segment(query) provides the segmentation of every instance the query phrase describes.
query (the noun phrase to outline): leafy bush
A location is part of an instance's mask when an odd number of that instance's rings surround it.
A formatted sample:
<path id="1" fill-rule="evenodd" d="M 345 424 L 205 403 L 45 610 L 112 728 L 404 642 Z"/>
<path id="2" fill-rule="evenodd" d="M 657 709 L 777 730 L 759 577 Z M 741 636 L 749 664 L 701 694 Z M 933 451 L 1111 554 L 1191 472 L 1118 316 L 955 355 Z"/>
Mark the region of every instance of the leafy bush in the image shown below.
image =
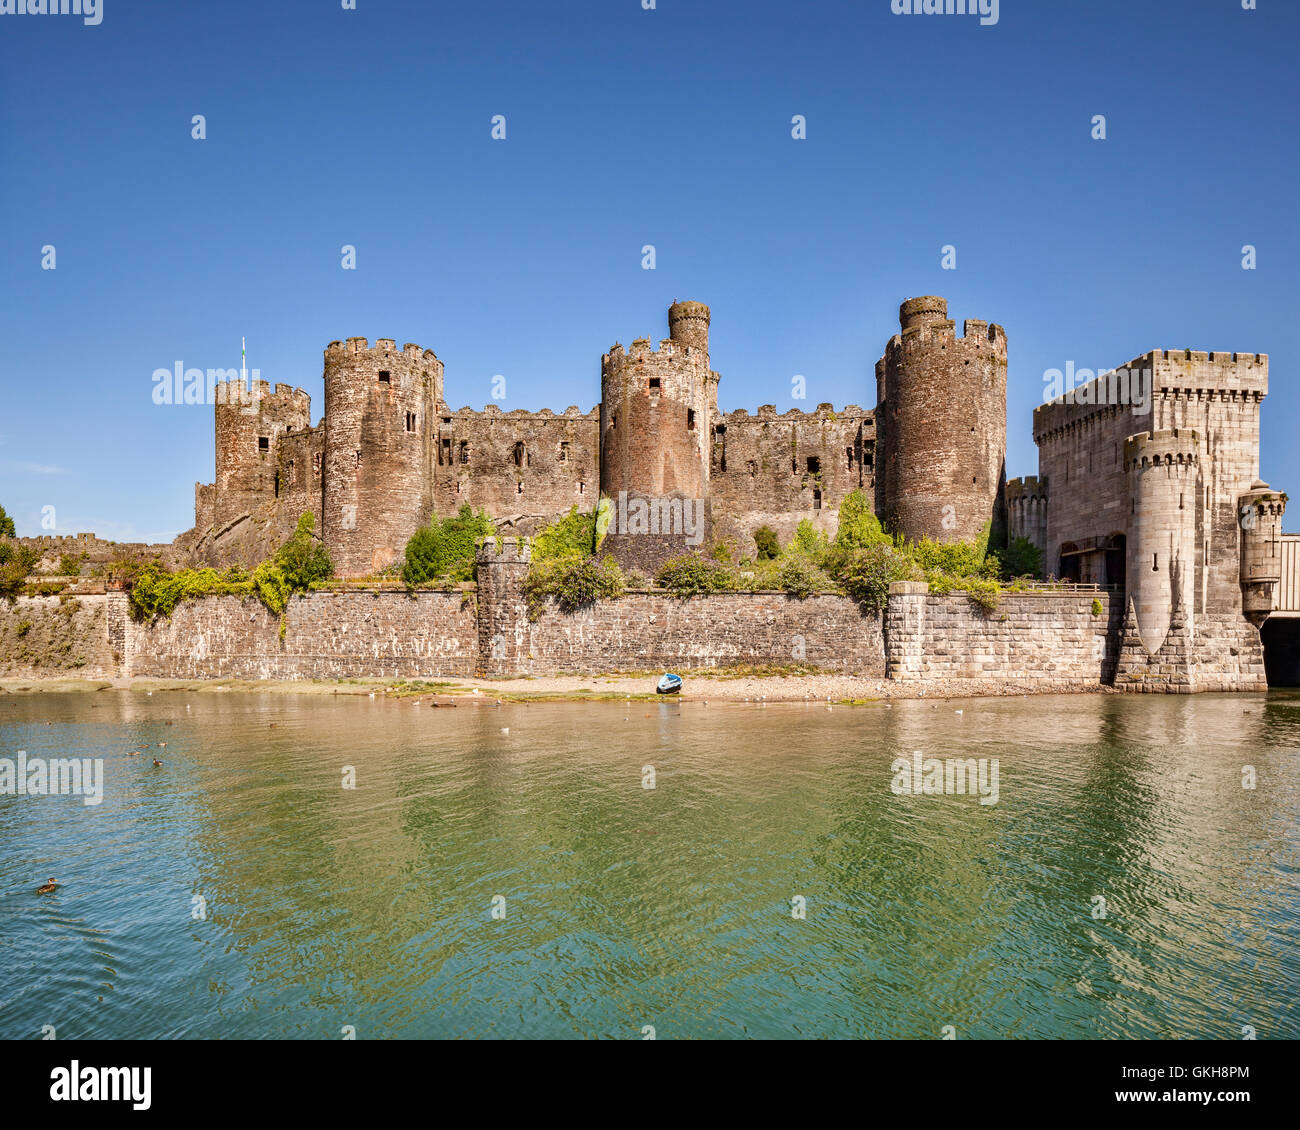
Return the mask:
<path id="1" fill-rule="evenodd" d="M 826 534 L 815 529 L 810 519 L 803 519 L 799 523 L 794 536 L 786 549 L 786 555 L 799 554 L 812 563 L 819 563 L 825 560 L 830 549 L 830 545 Z"/>
<path id="2" fill-rule="evenodd" d="M 617 563 L 610 557 L 582 557 L 571 555 L 531 563 L 524 585 L 530 618 L 535 620 L 542 612 L 547 597 L 554 597 L 562 611 L 571 612 L 600 600 L 620 597 L 626 589 L 625 579 Z"/>
<path id="3" fill-rule="evenodd" d="M 1091 607 L 1091 612 L 1094 618 L 1101 616 L 1104 610 L 1103 606 L 1099 599 L 1094 598 Z"/>
<path id="4" fill-rule="evenodd" d="M 919 541 L 900 546 L 925 573 L 940 573 L 956 578 L 974 577 L 997 578 L 999 563 L 997 558 L 988 556 L 978 544 L 966 542 L 938 542 L 923 536 Z"/>
<path id="5" fill-rule="evenodd" d="M 757 550 L 757 560 L 761 561 L 777 559 L 781 550 L 778 537 L 775 531 L 768 526 L 764 525 L 758 528 L 754 533 L 754 538 Z"/>
<path id="6" fill-rule="evenodd" d="M 1009 580 L 1023 576 L 1036 577 L 1041 576 L 1042 560 L 1042 552 L 1025 537 L 1018 537 L 1006 548 L 997 552 L 1002 578 Z"/>
<path id="7" fill-rule="evenodd" d="M 724 541 L 715 543 L 711 548 L 709 555 L 714 560 L 723 564 L 730 564 L 733 559 L 733 555 L 731 547 L 729 543 Z"/>
<path id="8" fill-rule="evenodd" d="M 230 584 L 214 568 L 188 569 L 170 573 L 154 562 L 142 567 L 136 575 L 130 591 L 130 611 L 136 619 L 147 621 L 159 615 L 169 617 L 180 602 L 212 595 L 248 595 L 252 590 L 252 583 Z"/>
<path id="9" fill-rule="evenodd" d="M 274 561 L 290 591 L 305 591 L 315 582 L 328 580 L 333 574 L 332 563 L 327 549 L 321 540 L 315 536 L 315 517 L 309 512 L 301 515 L 294 533 L 277 552 Z M 257 573 L 252 579 L 257 583 Z"/>
<path id="10" fill-rule="evenodd" d="M 12 518 L 8 515 L 3 506 L 0 506 L 0 538 L 6 537 L 11 538 L 16 537 L 16 527 Z"/>
<path id="11" fill-rule="evenodd" d="M 782 563 L 778 575 L 779 586 L 786 592 L 802 600 L 815 593 L 827 591 L 834 587 L 834 582 L 823 570 L 807 558 L 797 554 L 789 554 Z"/>
<path id="12" fill-rule="evenodd" d="M 428 524 L 417 531 L 407 544 L 402 578 L 411 588 L 441 578 L 457 581 L 472 580 L 474 575 L 475 549 L 477 539 L 493 535 L 493 524 L 483 510 L 476 512 L 467 504 L 461 506 L 457 515 L 440 520 L 435 514 Z"/>
<path id="13" fill-rule="evenodd" d="M 911 558 L 886 542 L 877 543 L 845 551 L 838 557 L 836 575 L 846 592 L 873 612 L 879 613 L 885 606 L 890 584 L 899 581 L 921 581 L 923 574 Z"/>
<path id="14" fill-rule="evenodd" d="M 848 494 L 842 502 L 839 511 L 839 526 L 834 546 L 840 549 L 849 550 L 890 543 L 891 539 L 883 529 L 879 520 L 874 513 L 865 495 L 861 490 L 855 489 Z"/>
<path id="15" fill-rule="evenodd" d="M 576 503 L 567 515 L 538 533 L 533 540 L 532 561 L 546 561 L 566 557 L 588 557 L 594 555 L 596 548 L 597 512 L 579 513 Z"/>
<path id="16" fill-rule="evenodd" d="M 656 584 L 683 598 L 706 593 L 731 590 L 736 587 L 730 570 L 691 553 L 687 553 L 670 559 L 662 565 L 656 577 Z"/>
<path id="17" fill-rule="evenodd" d="M 78 554 L 60 554 L 60 575 L 75 577 L 80 575 L 82 563 L 88 555 L 84 553 Z"/>
<path id="18" fill-rule="evenodd" d="M 40 558 L 39 554 L 31 548 L 10 542 L 0 542 L 0 597 L 13 599 L 23 587 L 27 577 L 34 569 Z"/>

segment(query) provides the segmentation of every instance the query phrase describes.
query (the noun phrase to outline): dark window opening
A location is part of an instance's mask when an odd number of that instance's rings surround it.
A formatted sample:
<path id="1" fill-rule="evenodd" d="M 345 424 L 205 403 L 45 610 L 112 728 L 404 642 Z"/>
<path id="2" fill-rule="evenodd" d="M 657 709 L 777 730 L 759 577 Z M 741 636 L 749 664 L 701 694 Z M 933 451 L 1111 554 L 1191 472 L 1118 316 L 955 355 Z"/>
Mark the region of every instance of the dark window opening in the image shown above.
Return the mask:
<path id="1" fill-rule="evenodd" d="M 570 443 L 566 441 L 562 441 L 559 445 L 559 461 L 564 463 L 568 461 Z"/>
<path id="2" fill-rule="evenodd" d="M 313 474 L 318 476 L 321 472 L 322 466 L 322 456 L 319 452 L 313 455 Z"/>
<path id="3" fill-rule="evenodd" d="M 580 495 L 585 494 L 585 483 L 579 481 L 578 487 Z"/>
<path id="4" fill-rule="evenodd" d="M 444 437 L 441 441 L 439 453 L 439 461 L 440 465 L 449 464 L 451 461 L 451 440 Z"/>
<path id="5" fill-rule="evenodd" d="M 846 448 L 846 456 L 847 468 L 851 470 L 854 463 L 854 453 L 852 448 Z"/>
<path id="6" fill-rule="evenodd" d="M 412 433 L 416 432 L 416 414 L 409 412 L 405 414 L 406 431 Z"/>
<path id="7" fill-rule="evenodd" d="M 459 446 L 459 462 L 462 464 L 468 464 L 469 460 L 469 447 L 467 441 L 462 441 Z"/>
<path id="8" fill-rule="evenodd" d="M 362 465 L 362 454 L 361 450 L 356 450 L 356 466 L 359 467 Z"/>
<path id="9" fill-rule="evenodd" d="M 523 494 L 523 483 L 520 481 L 517 485 L 517 494 Z"/>
<path id="10" fill-rule="evenodd" d="M 522 441 L 515 443 L 513 451 L 513 459 L 514 463 L 517 468 L 522 468 L 526 466 L 528 461 L 526 446 Z M 519 493 L 522 493 L 522 485 L 521 483 Z"/>
<path id="11" fill-rule="evenodd" d="M 650 391 L 655 392 L 659 391 L 661 387 L 661 379 L 657 377 L 651 377 L 648 382 Z"/>
<path id="12" fill-rule="evenodd" d="M 1153 554 L 1153 559 L 1152 572 L 1159 572 L 1158 557 L 1158 553 Z"/>
<path id="13" fill-rule="evenodd" d="M 694 430 L 695 426 L 695 411 L 692 409 L 687 409 L 687 424 L 688 430 Z"/>
<path id="14" fill-rule="evenodd" d="M 278 498 L 280 493 L 280 473 L 277 471 L 274 476 L 274 496 Z"/>
<path id="15" fill-rule="evenodd" d="M 258 438 L 258 447 L 259 451 L 264 452 L 269 451 L 269 437 L 263 436 Z"/>
<path id="16" fill-rule="evenodd" d="M 808 457 L 806 462 L 807 468 L 807 473 L 816 475 L 820 473 L 820 461 L 819 457 Z"/>
<path id="17" fill-rule="evenodd" d="M 445 424 L 452 424 L 452 417 L 443 417 L 441 421 Z"/>
<path id="18" fill-rule="evenodd" d="M 378 374 L 379 383 L 384 384 L 391 384 L 391 376 L 389 371 L 380 371 Z"/>
<path id="19" fill-rule="evenodd" d="M 813 504 L 815 509 L 820 509 L 822 506 L 822 491 L 819 489 L 814 489 L 813 496 Z"/>

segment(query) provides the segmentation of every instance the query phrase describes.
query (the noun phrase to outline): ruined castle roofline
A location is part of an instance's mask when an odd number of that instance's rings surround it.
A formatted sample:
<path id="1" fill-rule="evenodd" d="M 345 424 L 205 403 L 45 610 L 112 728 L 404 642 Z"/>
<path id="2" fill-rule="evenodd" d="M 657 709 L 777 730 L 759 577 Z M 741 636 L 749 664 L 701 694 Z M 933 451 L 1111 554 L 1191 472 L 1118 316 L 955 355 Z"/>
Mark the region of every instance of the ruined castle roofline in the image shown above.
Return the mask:
<path id="1" fill-rule="evenodd" d="M 810 420 L 820 420 L 828 418 L 833 415 L 840 418 L 861 416 L 870 419 L 873 415 L 872 410 L 864 409 L 855 404 L 848 405 L 841 409 L 836 409 L 832 404 L 822 404 L 814 411 L 790 409 L 780 418 L 802 418 Z M 725 421 L 739 421 L 751 419 L 749 409 L 737 408 L 728 412 L 720 413 L 719 418 Z M 766 416 L 775 415 L 775 406 L 765 405 L 759 411 Z"/>
<path id="2" fill-rule="evenodd" d="M 255 403 L 269 407 L 296 407 L 310 415 L 310 394 L 301 388 L 284 383 L 276 383 L 273 392 L 269 380 L 259 380 L 253 383 L 253 389 L 246 389 L 240 379 L 216 381 L 214 388 L 217 398 L 216 408 L 231 406 L 247 407 Z M 232 388 L 237 390 L 233 393 L 220 391 Z"/>
<path id="3" fill-rule="evenodd" d="M 521 419 L 598 419 L 600 410 L 598 405 L 583 413 L 577 406 L 570 406 L 561 414 L 546 408 L 538 410 L 516 409 L 504 413 L 498 404 L 487 404 L 481 410 L 466 406 L 453 410 L 449 409 L 443 414 L 451 416 L 456 419 L 477 418 L 484 416 Z"/>
<path id="4" fill-rule="evenodd" d="M 1008 480 L 1006 487 L 1006 493 L 1009 501 L 1024 497 L 1046 497 L 1048 492 L 1048 480 L 1045 476 L 1041 479 L 1037 476 L 1024 476 Z"/>
<path id="5" fill-rule="evenodd" d="M 890 357 L 915 348 L 947 343 L 964 343 L 978 350 L 987 348 L 1000 357 L 1006 357 L 1008 350 L 1007 338 L 1004 328 L 998 324 L 969 318 L 964 324 L 962 337 L 956 335 L 954 322 L 950 320 L 927 322 L 912 326 L 893 336 L 887 344 L 884 354 L 876 363 L 877 376 L 880 376 Z"/>
<path id="6" fill-rule="evenodd" d="M 633 359 L 666 356 L 706 356 L 702 350 L 669 338 L 660 340 L 658 350 L 654 347 L 648 337 L 635 339 L 626 351 L 621 343 L 616 342 L 609 352 L 602 356 L 602 366 L 614 360 L 626 358 Z"/>
<path id="7" fill-rule="evenodd" d="M 351 337 L 345 342 L 331 341 L 326 348 L 326 354 L 339 353 L 393 353 L 397 352 L 395 339 L 377 338 L 372 350 L 366 337 Z M 401 350 L 402 354 L 409 357 L 437 360 L 434 350 L 412 343 L 406 343 Z"/>

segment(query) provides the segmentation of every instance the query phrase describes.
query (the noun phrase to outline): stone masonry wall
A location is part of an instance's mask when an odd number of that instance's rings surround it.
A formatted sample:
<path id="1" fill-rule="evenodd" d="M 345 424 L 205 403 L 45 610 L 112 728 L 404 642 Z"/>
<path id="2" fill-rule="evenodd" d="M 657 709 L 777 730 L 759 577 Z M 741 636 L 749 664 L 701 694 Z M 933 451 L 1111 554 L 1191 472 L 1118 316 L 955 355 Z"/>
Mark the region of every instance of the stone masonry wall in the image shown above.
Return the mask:
<path id="1" fill-rule="evenodd" d="M 904 583 L 892 585 L 886 616 L 890 677 L 902 681 L 941 679 L 988 679 L 1059 683 L 1099 684 L 1113 679 L 1123 609 L 1121 601 L 1108 594 L 1038 592 L 1003 595 L 996 610 L 988 615 L 961 593 L 931 594 L 924 584 Z M 1093 599 L 1100 601 L 1101 611 L 1094 616 Z"/>
<path id="2" fill-rule="evenodd" d="M 148 625 L 129 622 L 129 676 L 193 679 L 210 678 L 263 679 L 412 678 L 474 675 L 478 656 L 478 632 L 474 593 L 381 591 L 377 592 L 315 592 L 290 599 L 283 640 L 280 634 L 280 619 L 255 598 L 215 597 L 180 604 L 169 619 L 160 618 Z"/>
<path id="3" fill-rule="evenodd" d="M 0 601 L 0 673 L 9 678 L 41 678 L 64 677 L 81 679 L 114 677 L 116 666 L 108 625 L 108 598 L 103 595 L 85 596 L 18 597 L 14 602 Z"/>
<path id="4" fill-rule="evenodd" d="M 527 648 L 519 654 L 520 673 L 543 675 L 559 671 L 593 673 L 623 670 L 697 670 L 738 664 L 801 665 L 871 677 L 884 678 L 885 656 L 881 618 L 866 614 L 854 600 L 838 595 L 817 595 L 801 601 L 784 593 L 718 594 L 684 600 L 661 592 L 635 592 L 568 615 L 550 605 L 537 621 L 528 625 Z"/>

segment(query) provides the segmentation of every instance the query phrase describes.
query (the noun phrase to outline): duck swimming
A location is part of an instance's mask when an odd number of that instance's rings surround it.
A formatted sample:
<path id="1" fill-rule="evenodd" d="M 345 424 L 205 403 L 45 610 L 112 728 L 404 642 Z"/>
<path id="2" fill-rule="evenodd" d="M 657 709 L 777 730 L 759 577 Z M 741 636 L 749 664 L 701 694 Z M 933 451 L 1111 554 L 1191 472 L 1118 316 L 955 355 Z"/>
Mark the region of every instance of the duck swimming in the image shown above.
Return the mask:
<path id="1" fill-rule="evenodd" d="M 154 767 L 162 767 L 163 763 L 159 760 L 155 758 L 153 762 Z"/>
<path id="2" fill-rule="evenodd" d="M 36 893 L 41 894 L 53 893 L 56 889 L 57 885 L 55 878 L 50 878 L 46 884 L 38 888 L 37 889 Z"/>

